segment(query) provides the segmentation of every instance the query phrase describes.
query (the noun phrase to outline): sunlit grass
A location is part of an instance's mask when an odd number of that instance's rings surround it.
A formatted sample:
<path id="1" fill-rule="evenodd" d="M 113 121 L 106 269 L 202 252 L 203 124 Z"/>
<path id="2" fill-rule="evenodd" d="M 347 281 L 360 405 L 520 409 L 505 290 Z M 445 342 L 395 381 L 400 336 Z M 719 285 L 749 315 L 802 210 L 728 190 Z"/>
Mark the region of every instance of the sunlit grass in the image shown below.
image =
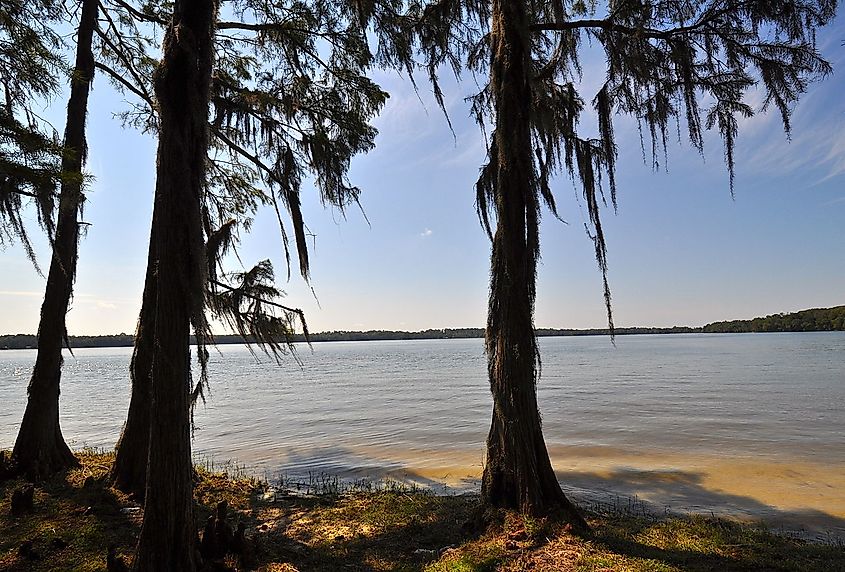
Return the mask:
<path id="1" fill-rule="evenodd" d="M 232 524 L 245 523 L 258 569 L 267 572 L 290 572 L 347 570 L 441 572 L 542 571 L 642 572 L 734 570 L 788 570 L 825 572 L 845 569 L 845 548 L 777 536 L 761 527 L 701 516 L 677 518 L 651 516 L 622 504 L 615 508 L 604 505 L 587 516 L 593 532 L 579 537 L 567 527 L 510 513 L 502 514 L 484 529 L 477 528 L 477 497 L 471 495 L 445 496 L 392 482 L 358 483 L 351 487 L 330 478 L 315 479 L 307 492 L 274 488 L 231 465 L 224 473 L 197 466 L 195 492 L 198 522 L 203 522 L 220 500 L 229 502 Z M 9 496 L 23 481 L 16 480 L 0 484 L 0 571 L 105 570 L 106 549 L 111 543 L 129 561 L 142 519 L 141 508 L 107 485 L 106 478 L 113 456 L 84 450 L 78 453 L 82 465 L 35 488 L 35 514 L 12 518 L 9 513 Z M 19 554 L 20 545 L 29 540 L 40 558 L 33 561 Z"/>

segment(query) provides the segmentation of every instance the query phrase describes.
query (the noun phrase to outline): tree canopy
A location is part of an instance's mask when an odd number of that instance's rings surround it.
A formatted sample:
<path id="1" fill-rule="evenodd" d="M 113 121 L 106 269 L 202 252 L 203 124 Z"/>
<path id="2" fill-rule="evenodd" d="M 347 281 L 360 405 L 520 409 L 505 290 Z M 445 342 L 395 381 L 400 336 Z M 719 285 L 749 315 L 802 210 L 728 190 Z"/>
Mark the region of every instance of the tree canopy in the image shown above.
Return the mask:
<path id="1" fill-rule="evenodd" d="M 26 205 L 31 202 L 36 203 L 38 224 L 49 233 L 53 233 L 53 211 L 61 175 L 61 143 L 57 133 L 38 113 L 35 106 L 54 96 L 67 76 L 67 70 L 62 55 L 63 41 L 54 27 L 60 16 L 61 3 L 53 0 L 11 0 L 0 3 L 0 128 L 0 248 L 16 239 L 21 242 L 29 258 L 38 269 L 33 250 L 21 214 Z"/>
<path id="2" fill-rule="evenodd" d="M 488 507 L 512 507 L 535 515 L 561 511 L 575 527 L 587 525 L 560 490 L 545 448 L 536 396 L 539 356 L 533 322 L 542 206 L 558 217 L 554 189 L 557 175 L 567 175 L 580 190 L 588 210 L 587 230 L 603 280 L 603 292 L 610 332 L 614 332 L 606 245 L 601 216 L 602 207 L 617 206 L 617 149 L 614 128 L 617 115 L 630 116 L 639 124 L 644 157 L 657 167 L 666 150 L 672 126 L 703 154 L 705 130 L 715 129 L 722 138 L 731 194 L 734 190 L 735 146 L 741 119 L 756 113 L 745 99 L 749 91 L 761 85 L 765 92 L 762 111 L 775 107 L 789 135 L 791 108 L 812 80 L 828 74 L 831 68 L 815 48 L 815 31 L 835 16 L 836 0 L 612 0 L 608 2 L 564 0 L 548 3 L 518 0 L 442 0 L 429 3 L 408 2 L 409 18 L 397 18 L 386 3 L 373 2 L 365 9 L 377 30 L 381 63 L 412 70 L 419 64 L 426 70 L 440 106 L 446 109 L 438 78 L 444 65 L 457 74 L 470 70 L 482 87 L 471 99 L 473 117 L 486 134 L 487 158 L 475 188 L 479 220 L 492 240 L 491 272 L 486 341 L 489 377 L 494 403 L 481 496 Z M 585 93 L 581 60 L 586 42 L 605 51 L 601 87 L 594 93 Z M 581 127 L 590 105 L 596 125 Z"/>

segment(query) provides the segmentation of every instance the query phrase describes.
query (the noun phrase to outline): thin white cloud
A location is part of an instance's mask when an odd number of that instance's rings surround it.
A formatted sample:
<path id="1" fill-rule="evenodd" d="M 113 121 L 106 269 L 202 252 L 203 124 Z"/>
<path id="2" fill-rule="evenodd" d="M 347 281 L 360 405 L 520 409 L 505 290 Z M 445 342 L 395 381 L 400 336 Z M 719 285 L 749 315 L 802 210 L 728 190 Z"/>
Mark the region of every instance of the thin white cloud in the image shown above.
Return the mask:
<path id="1" fill-rule="evenodd" d="M 74 293 L 74 299 L 88 303 L 97 303 L 101 302 L 118 304 L 131 303 L 135 303 L 140 301 L 140 298 L 116 298 L 112 297 L 106 298 L 101 298 L 99 294 L 78 293 Z"/>
<path id="2" fill-rule="evenodd" d="M 832 114 L 828 110 L 831 104 L 822 98 L 821 101 L 802 102 L 803 116 L 797 112 L 793 122 L 792 141 L 786 141 L 779 125 L 772 122 L 763 129 L 752 133 L 752 137 L 746 141 L 741 138 L 740 144 L 753 147 L 747 153 L 742 161 L 744 171 L 750 172 L 786 174 L 802 169 L 808 169 L 814 171 L 810 178 L 818 184 L 845 173 L 845 124 L 840 110 Z M 817 98 L 817 93 L 810 93 L 806 99 Z M 770 111 L 769 115 L 777 115 Z"/>
<path id="3" fill-rule="evenodd" d="M 433 231 L 429 228 L 425 228 L 424 231 L 419 234 L 420 238 L 425 238 L 429 237 L 433 235 Z"/>
<path id="4" fill-rule="evenodd" d="M 117 309 L 117 305 L 111 302 L 106 301 L 102 300 L 98 300 L 96 304 L 97 308 L 112 310 L 113 310 Z"/>
<path id="5" fill-rule="evenodd" d="M 452 149 L 451 152 L 441 158 L 439 162 L 441 166 L 472 168 L 478 168 L 486 161 L 486 152 L 485 141 L 479 129 L 467 137 L 463 137 L 463 146 L 462 150 Z M 465 143 L 468 138 L 470 143 Z"/>
<path id="6" fill-rule="evenodd" d="M 0 291 L 0 295 L 4 296 L 23 297 L 33 297 L 37 298 L 43 296 L 43 291 Z"/>

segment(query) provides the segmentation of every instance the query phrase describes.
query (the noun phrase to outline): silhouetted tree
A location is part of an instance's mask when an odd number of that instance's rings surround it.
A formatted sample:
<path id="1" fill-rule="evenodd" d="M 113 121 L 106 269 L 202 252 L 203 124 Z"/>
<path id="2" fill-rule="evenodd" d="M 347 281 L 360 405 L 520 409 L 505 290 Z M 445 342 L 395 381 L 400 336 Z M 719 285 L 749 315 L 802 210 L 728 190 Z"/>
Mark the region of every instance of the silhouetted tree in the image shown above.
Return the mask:
<path id="1" fill-rule="evenodd" d="M 411 1 L 405 18 L 379 19 L 379 8 L 373 8 L 383 63 L 411 69 L 415 58 L 422 61 L 442 108 L 444 102 L 437 80 L 444 64 L 459 72 L 467 68 L 488 81 L 472 99 L 472 111 L 481 128 L 491 127 L 487 158 L 476 187 L 479 218 L 492 240 L 491 281 L 486 340 L 489 377 L 494 403 L 481 496 L 485 506 L 514 508 L 533 515 L 558 513 L 581 528 L 586 525 L 560 490 L 544 444 L 536 396 L 539 357 L 533 325 L 537 260 L 540 252 L 539 225 L 543 204 L 557 217 L 552 184 L 554 176 L 565 172 L 581 189 L 590 219 L 587 228 L 602 275 L 609 327 L 613 330 L 605 241 L 599 212 L 607 199 L 616 208 L 616 145 L 613 126 L 617 113 L 633 117 L 650 143 L 654 167 L 669 138 L 670 121 L 684 122 L 691 145 L 703 153 L 705 129 L 716 128 L 721 135 L 733 193 L 735 144 L 740 119 L 755 112 L 742 98 L 747 91 L 759 85 L 766 91 L 763 110 L 773 106 L 779 111 L 788 134 L 790 110 L 812 79 L 829 73 L 830 66 L 815 49 L 815 31 L 835 16 L 836 0 L 612 0 L 608 2 L 561 1 L 545 3 L 520 0 L 440 0 L 424 4 Z M 580 59 L 585 40 L 605 51 L 606 67 L 601 73 L 603 84 L 590 100 L 597 119 L 597 137 L 584 137 L 578 130 L 585 107 Z"/>
<path id="2" fill-rule="evenodd" d="M 156 282 L 156 300 L 153 326 L 155 341 L 152 363 L 151 400 L 156 414 L 151 418 L 144 517 L 133 567 L 137 571 L 171 570 L 190 571 L 195 569 L 194 550 L 196 531 L 193 515 L 190 425 L 191 365 L 189 345 L 192 325 L 201 352 L 209 336 L 204 310 L 206 270 L 203 249 L 202 211 L 208 142 L 207 121 L 214 47 L 213 38 L 217 7 L 216 2 L 205 0 L 175 0 L 171 21 L 165 34 L 162 59 L 153 78 L 159 121 L 153 240 L 157 271 L 160 277 Z"/>
<path id="3" fill-rule="evenodd" d="M 214 317 L 229 324 L 249 341 L 258 341 L 277 357 L 296 320 L 304 327 L 301 312 L 274 302 L 280 293 L 272 286 L 273 270 L 267 261 L 244 273 L 230 275 L 222 270 L 222 255 L 236 244 L 238 227 L 249 229 L 249 217 L 260 205 L 271 205 L 277 214 L 288 265 L 291 259 L 282 211 L 289 213 L 301 274 L 307 278 L 309 265 L 305 225 L 299 205 L 302 182 L 313 176 L 323 201 L 342 210 L 358 201 L 359 189 L 348 182 L 346 174 L 351 156 L 371 149 L 376 131 L 368 122 L 381 106 L 387 96 L 362 73 L 370 61 L 363 30 L 345 20 L 340 10 L 319 3 L 287 5 L 243 2 L 239 6 L 255 8 L 256 22 L 222 21 L 217 23 L 216 54 L 211 90 L 210 142 L 203 224 L 208 246 L 208 308 Z M 119 489 L 143 495 L 150 410 L 149 402 L 155 281 L 155 240 L 151 240 L 148 270 L 131 366 L 132 394 L 128 417 L 118 447 L 112 474 Z M 153 102 L 143 81 L 150 58 L 114 58 L 99 67 L 108 71 L 117 86 L 136 95 L 142 104 L 124 119 L 146 129 L 157 129 Z M 157 4 L 147 3 L 140 9 L 118 0 L 110 2 L 121 13 L 114 21 L 159 26 L 163 21 Z M 193 392 L 201 396 L 202 379 Z M 139 37 L 137 31 L 120 36 Z"/>
<path id="4" fill-rule="evenodd" d="M 76 59 L 72 77 L 63 148 L 61 188 L 55 236 L 52 242 L 52 255 L 38 331 L 38 347 L 36 361 L 28 389 L 28 401 L 12 455 L 13 461 L 18 470 L 34 478 L 39 478 L 78 463 L 63 438 L 59 423 L 59 399 L 63 341 L 67 339 L 66 317 L 76 275 L 80 217 L 83 201 L 83 168 L 87 150 L 85 127 L 89 91 L 94 71 L 92 40 L 98 12 L 98 0 L 82 0 L 77 35 Z"/>
<path id="5" fill-rule="evenodd" d="M 223 255 L 234 242 L 235 222 L 226 218 L 260 202 L 283 205 L 291 215 L 300 261 L 300 271 L 307 276 L 304 226 L 298 204 L 303 175 L 312 173 L 325 201 L 343 207 L 357 199 L 358 189 L 348 183 L 346 174 L 352 155 L 372 148 L 375 131 L 367 122 L 383 103 L 386 95 L 360 73 L 370 63 L 363 29 L 347 26 L 343 10 L 331 4 L 243 2 L 243 8 L 259 18 L 259 23 L 216 22 L 215 4 L 196 0 L 176 1 L 164 44 L 164 55 L 153 77 L 156 115 L 148 116 L 159 137 L 156 190 L 150 253 L 155 271 L 145 290 L 156 294 L 144 298 L 142 312 L 151 322 L 138 331 L 152 333 L 149 436 L 145 496 L 145 517 L 134 567 L 139 570 L 192 570 L 195 532 L 191 507 L 189 412 L 193 396 L 200 395 L 205 382 L 206 346 L 211 340 L 205 310 L 229 322 L 237 331 L 260 342 L 270 342 L 270 352 L 283 348 L 276 341 L 291 330 L 291 321 L 302 314 L 271 302 L 279 294 L 270 284 L 273 268 L 265 261 L 246 273 L 218 275 Z M 201 376 L 195 387 L 191 378 L 189 339 L 193 327 Z M 215 45 L 215 28 L 251 34 L 245 38 L 222 37 Z M 113 79 L 146 100 L 144 89 L 114 75 Z M 241 45 L 254 52 L 241 55 L 234 46 Z M 129 10 L 135 16 L 150 18 L 151 13 Z M 208 124 L 209 103 L 213 103 L 212 121 Z M 214 57 L 219 64 L 212 77 Z"/>

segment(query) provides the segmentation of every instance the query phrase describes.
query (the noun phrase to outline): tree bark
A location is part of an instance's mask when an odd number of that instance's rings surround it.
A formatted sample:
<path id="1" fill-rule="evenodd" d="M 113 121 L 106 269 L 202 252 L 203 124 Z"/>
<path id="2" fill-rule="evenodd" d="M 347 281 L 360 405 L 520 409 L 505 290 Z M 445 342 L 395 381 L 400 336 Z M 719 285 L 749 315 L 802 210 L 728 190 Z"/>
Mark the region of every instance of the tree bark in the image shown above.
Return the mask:
<path id="1" fill-rule="evenodd" d="M 538 353 L 533 323 L 537 258 L 539 254 L 539 208 L 531 149 L 530 113 L 531 103 L 531 72 L 526 13 L 522 0 L 494 0 L 493 5 L 491 39 L 492 55 L 491 82 L 496 108 L 494 151 L 497 170 L 495 188 L 497 223 L 491 260 L 491 283 L 486 339 L 489 378 L 494 401 L 492 424 L 487 441 L 487 453 L 482 486 L 482 503 L 488 507 L 516 509 L 532 516 L 558 515 L 579 528 L 586 528 L 586 523 L 562 491 L 554 473 L 543 438 L 536 394 L 536 368 Z"/>
<path id="2" fill-rule="evenodd" d="M 52 255 L 38 331 L 38 346 L 36 362 L 28 388 L 28 400 L 21 426 L 13 451 L 13 461 L 18 470 L 30 478 L 39 479 L 78 463 L 63 438 L 59 422 L 59 401 L 63 343 L 66 337 L 66 316 L 75 280 L 78 251 L 79 215 L 83 201 L 83 168 L 87 151 L 85 127 L 90 86 L 94 71 L 92 40 L 97 21 L 99 4 L 97 0 L 83 0 L 78 34 L 76 58 L 68 105 L 62 164 L 63 176 L 60 193 L 58 217 Z"/>
<path id="3" fill-rule="evenodd" d="M 115 461 L 111 470 L 111 478 L 115 487 L 139 500 L 144 499 L 146 480 L 146 472 L 149 450 L 153 353 L 155 330 L 155 317 L 157 282 L 155 239 L 151 232 L 147 268 L 141 310 L 135 334 L 133 352 L 130 365 L 131 395 L 127 419 L 116 447 Z M 156 226 L 154 213 L 152 227 Z"/>
<path id="4" fill-rule="evenodd" d="M 201 320 L 206 277 L 201 210 L 208 142 L 207 121 L 213 53 L 213 30 L 217 6 L 213 0 L 176 0 L 173 17 L 165 35 L 162 60 L 153 78 L 160 120 L 153 232 L 157 272 L 154 320 L 154 346 L 152 368 L 152 411 L 150 427 L 144 517 L 133 567 L 137 571 L 167 571 L 190 572 L 196 569 L 194 557 L 196 530 L 193 514 L 190 426 L 190 340 L 191 322 Z"/>

